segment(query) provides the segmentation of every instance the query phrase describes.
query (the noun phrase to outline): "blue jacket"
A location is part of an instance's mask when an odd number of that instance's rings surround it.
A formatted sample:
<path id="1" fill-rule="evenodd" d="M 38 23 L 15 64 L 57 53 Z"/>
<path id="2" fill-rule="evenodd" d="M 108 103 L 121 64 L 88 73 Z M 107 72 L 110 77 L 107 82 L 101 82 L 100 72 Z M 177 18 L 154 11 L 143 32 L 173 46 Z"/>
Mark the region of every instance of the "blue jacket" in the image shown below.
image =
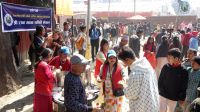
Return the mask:
<path id="1" fill-rule="evenodd" d="M 198 51 L 198 38 L 196 37 L 192 37 L 190 40 L 189 44 L 189 48 L 190 48 L 194 49 Z"/>
<path id="2" fill-rule="evenodd" d="M 94 40 L 99 39 L 99 38 L 101 35 L 100 29 L 98 28 L 94 28 L 94 27 L 90 29 L 89 30 L 89 36 L 91 40 Z"/>

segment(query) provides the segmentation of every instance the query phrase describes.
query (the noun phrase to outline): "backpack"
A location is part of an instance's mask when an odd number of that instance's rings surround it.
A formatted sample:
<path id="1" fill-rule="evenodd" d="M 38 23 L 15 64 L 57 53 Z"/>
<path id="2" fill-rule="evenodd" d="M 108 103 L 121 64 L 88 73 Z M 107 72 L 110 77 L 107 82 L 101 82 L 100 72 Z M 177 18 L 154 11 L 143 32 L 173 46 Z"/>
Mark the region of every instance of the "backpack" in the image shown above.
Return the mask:
<path id="1" fill-rule="evenodd" d="M 78 50 L 82 50 L 83 42 L 84 42 L 84 38 L 83 37 L 79 37 L 76 41 L 75 45 L 76 43 L 76 47 Z"/>

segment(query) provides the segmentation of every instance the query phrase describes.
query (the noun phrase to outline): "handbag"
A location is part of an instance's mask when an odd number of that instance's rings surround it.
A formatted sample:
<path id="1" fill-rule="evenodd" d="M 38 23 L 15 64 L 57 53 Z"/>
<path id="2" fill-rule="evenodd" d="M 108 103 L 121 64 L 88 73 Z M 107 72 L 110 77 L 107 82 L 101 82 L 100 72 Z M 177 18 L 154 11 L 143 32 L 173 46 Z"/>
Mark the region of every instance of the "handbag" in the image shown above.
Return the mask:
<path id="1" fill-rule="evenodd" d="M 113 95 L 117 97 L 125 95 L 124 94 L 124 90 L 122 89 L 115 89 L 117 90 L 113 90 Z"/>

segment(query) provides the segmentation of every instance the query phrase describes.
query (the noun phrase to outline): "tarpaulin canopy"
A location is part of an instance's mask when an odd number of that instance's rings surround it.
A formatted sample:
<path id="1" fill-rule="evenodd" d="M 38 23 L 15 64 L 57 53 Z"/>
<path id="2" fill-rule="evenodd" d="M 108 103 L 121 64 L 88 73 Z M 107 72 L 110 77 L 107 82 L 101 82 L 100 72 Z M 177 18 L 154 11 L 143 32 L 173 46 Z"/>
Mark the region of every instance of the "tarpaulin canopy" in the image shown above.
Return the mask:
<path id="1" fill-rule="evenodd" d="M 146 20 L 146 18 L 140 15 L 136 15 L 128 18 L 126 19 L 133 20 Z"/>

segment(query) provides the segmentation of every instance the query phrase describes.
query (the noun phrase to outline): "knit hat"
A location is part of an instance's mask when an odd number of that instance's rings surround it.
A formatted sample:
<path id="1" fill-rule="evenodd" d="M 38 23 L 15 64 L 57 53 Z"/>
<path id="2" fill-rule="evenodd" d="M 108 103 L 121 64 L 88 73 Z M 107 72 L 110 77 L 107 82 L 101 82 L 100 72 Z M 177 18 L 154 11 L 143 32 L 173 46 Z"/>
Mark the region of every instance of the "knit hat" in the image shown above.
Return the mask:
<path id="1" fill-rule="evenodd" d="M 195 56 L 192 60 L 198 64 L 199 66 L 200 64 L 200 56 Z"/>

